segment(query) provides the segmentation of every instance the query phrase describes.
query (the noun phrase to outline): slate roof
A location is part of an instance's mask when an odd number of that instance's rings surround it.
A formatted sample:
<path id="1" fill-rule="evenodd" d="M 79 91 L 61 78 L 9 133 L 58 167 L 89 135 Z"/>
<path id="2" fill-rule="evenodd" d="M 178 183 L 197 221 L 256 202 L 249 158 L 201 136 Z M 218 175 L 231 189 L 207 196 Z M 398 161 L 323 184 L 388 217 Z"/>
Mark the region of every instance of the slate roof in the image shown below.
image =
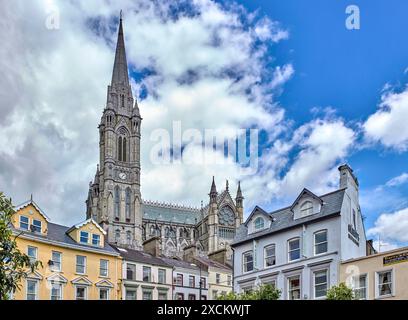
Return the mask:
<path id="1" fill-rule="evenodd" d="M 154 256 L 148 253 L 142 251 L 125 248 L 121 248 L 117 246 L 111 245 L 125 260 L 143 263 L 152 265 L 168 267 L 172 266 L 164 262 L 161 258 L 157 257 Z"/>
<path id="2" fill-rule="evenodd" d="M 232 243 L 232 246 L 254 239 L 290 228 L 319 219 L 328 217 L 336 214 L 340 214 L 341 208 L 343 201 L 345 189 L 343 188 L 319 197 L 323 202 L 320 212 L 306 217 L 294 220 L 293 217 L 293 211 L 291 210 L 291 206 L 274 211 L 269 213 L 273 220 L 269 228 L 259 232 L 248 234 L 248 229 L 245 224 L 241 225 L 236 232 L 236 235 Z"/>
<path id="3" fill-rule="evenodd" d="M 167 264 L 174 267 L 184 268 L 188 269 L 199 270 L 199 267 L 197 266 L 192 266 L 191 263 L 183 260 L 181 260 L 170 258 L 166 258 L 164 257 L 160 259 L 162 260 Z"/>
<path id="4" fill-rule="evenodd" d="M 206 257 L 204 257 L 198 256 L 200 257 L 195 257 L 194 259 L 209 267 L 213 267 L 226 270 L 228 271 L 232 271 L 232 268 L 228 266 L 218 262 L 210 259 Z"/>
<path id="5" fill-rule="evenodd" d="M 77 242 L 70 237 L 66 232 L 72 227 L 69 227 L 53 223 L 47 222 L 47 235 L 40 234 L 33 232 L 28 231 L 23 233 L 32 237 L 44 240 L 49 240 L 61 243 L 67 245 L 74 245 L 78 247 L 82 247 L 85 249 L 93 249 L 107 251 L 107 252 L 117 254 L 117 253 L 105 240 L 104 247 L 97 247 L 92 245 L 88 245 Z M 13 228 L 16 232 L 20 232 L 20 230 Z"/>
<path id="6" fill-rule="evenodd" d="M 200 210 L 197 208 L 183 206 L 179 205 L 164 203 L 145 201 L 143 201 L 142 205 L 143 219 L 156 220 L 162 222 L 177 223 L 191 225 L 195 225 L 200 219 Z"/>

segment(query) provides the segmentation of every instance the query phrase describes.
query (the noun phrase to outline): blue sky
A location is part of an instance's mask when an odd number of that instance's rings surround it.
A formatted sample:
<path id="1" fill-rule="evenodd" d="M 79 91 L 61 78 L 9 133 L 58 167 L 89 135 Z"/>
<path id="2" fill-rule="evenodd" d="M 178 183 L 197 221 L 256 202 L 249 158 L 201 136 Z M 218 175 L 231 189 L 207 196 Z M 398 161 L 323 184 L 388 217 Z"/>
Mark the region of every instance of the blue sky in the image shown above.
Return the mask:
<path id="1" fill-rule="evenodd" d="M 381 98 L 381 94 L 386 82 L 401 89 L 406 84 L 408 77 L 404 72 L 408 65 L 408 41 L 404 41 L 402 34 L 408 27 L 406 16 L 408 9 L 408 1 L 335 1 L 315 0 L 303 1 L 293 0 L 281 1 L 275 0 L 265 1 L 239 1 L 248 8 L 259 11 L 280 22 L 290 33 L 290 38 L 273 48 L 271 54 L 277 57 L 278 63 L 292 62 L 296 71 L 292 79 L 286 83 L 285 88 L 279 98 L 279 102 L 285 109 L 289 117 L 299 124 L 309 121 L 315 116 L 310 110 L 314 107 L 324 108 L 330 106 L 334 108 L 337 114 L 352 124 L 358 121 L 364 121 L 376 110 Z M 353 151 L 347 159 L 356 172 L 364 194 L 369 194 L 371 190 L 407 170 L 408 153 L 393 151 L 378 145 L 374 148 Z M 363 213 L 366 217 L 366 227 L 370 228 L 378 215 L 383 212 L 391 212 L 407 203 L 408 195 L 407 185 L 385 191 L 392 194 L 387 204 L 387 198 L 380 206 L 363 208 Z M 361 17 L 361 30 L 345 29 L 346 7 L 351 4 L 359 5 Z"/>
<path id="2" fill-rule="evenodd" d="M 0 34 L 0 41 L 5 47 L 0 56 L 0 70 L 7 70 L 7 77 L 0 79 L 0 145 L 0 187 L 7 186 L 8 194 L 18 203 L 25 201 L 32 192 L 36 201 L 55 222 L 71 225 L 84 218 L 89 181 L 93 179 L 98 161 L 98 125 L 106 100 L 106 88 L 111 78 L 119 11 L 123 8 L 125 37 L 128 61 L 133 79 L 132 86 L 142 114 L 142 195 L 143 199 L 175 202 L 199 207 L 201 201 L 208 202 L 208 192 L 213 174 L 220 191 L 228 178 L 231 190 L 235 189 L 239 179 L 245 196 L 245 210 L 248 214 L 256 204 L 268 210 L 290 204 L 304 186 L 317 193 L 324 193 L 337 187 L 339 163 L 347 162 L 352 166 L 360 182 L 361 205 L 369 237 L 380 236 L 391 248 L 408 242 L 408 167 L 408 127 L 404 124 L 408 116 L 408 42 L 401 36 L 408 26 L 406 1 L 280 0 L 258 1 L 171 0 L 153 1 L 148 0 L 86 1 L 79 2 L 34 0 L 3 8 L 0 18 L 15 27 Z M 200 162 L 200 154 L 223 156 L 196 143 L 183 141 L 183 160 L 193 160 L 194 165 L 154 165 L 149 157 L 153 146 L 152 133 L 159 128 L 172 132 L 174 121 L 180 121 L 183 129 L 222 129 L 259 128 L 263 130 L 258 172 L 253 175 L 241 175 L 239 165 L 221 166 Z M 361 18 L 359 31 L 345 29 L 346 7 L 351 4 L 359 6 Z M 48 28 L 49 17 L 58 18 L 58 28 Z"/>

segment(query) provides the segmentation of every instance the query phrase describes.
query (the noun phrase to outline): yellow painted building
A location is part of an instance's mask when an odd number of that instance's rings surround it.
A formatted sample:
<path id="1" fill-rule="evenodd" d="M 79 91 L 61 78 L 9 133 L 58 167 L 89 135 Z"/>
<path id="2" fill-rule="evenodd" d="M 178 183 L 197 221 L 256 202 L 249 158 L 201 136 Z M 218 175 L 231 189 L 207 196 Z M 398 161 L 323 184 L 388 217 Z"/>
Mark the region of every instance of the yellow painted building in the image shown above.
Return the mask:
<path id="1" fill-rule="evenodd" d="M 343 261 L 340 266 L 340 282 L 344 282 L 354 290 L 357 299 L 378 300 L 408 300 L 408 247 L 404 247 L 389 251 L 377 253 L 364 257 Z"/>
<path id="2" fill-rule="evenodd" d="M 210 259 L 205 257 L 195 257 L 194 262 L 202 267 L 208 274 L 208 300 L 215 300 L 221 295 L 229 294 L 232 290 L 232 268 L 226 265 L 216 261 Z"/>
<path id="3" fill-rule="evenodd" d="M 13 232 L 17 236 L 17 244 L 20 250 L 26 253 L 33 259 L 41 261 L 42 265 L 34 273 L 30 273 L 27 278 L 22 280 L 21 288 L 11 296 L 17 300 L 99 300 L 116 300 L 121 299 L 121 256 L 105 240 L 106 232 L 94 221 L 90 219 L 71 227 L 51 223 L 49 219 L 34 202 L 31 200 L 17 208 L 12 218 Z"/>

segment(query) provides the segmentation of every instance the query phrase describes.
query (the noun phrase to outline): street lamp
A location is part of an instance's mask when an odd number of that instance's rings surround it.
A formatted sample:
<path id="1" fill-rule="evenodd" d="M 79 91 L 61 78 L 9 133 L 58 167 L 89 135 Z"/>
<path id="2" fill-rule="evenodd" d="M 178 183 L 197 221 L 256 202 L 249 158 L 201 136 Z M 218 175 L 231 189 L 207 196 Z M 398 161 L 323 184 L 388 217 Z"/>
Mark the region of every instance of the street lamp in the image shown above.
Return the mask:
<path id="1" fill-rule="evenodd" d="M 199 300 L 202 300 L 202 277 L 201 266 L 196 265 L 198 264 L 193 263 L 189 264 L 194 267 L 198 267 L 199 269 Z"/>

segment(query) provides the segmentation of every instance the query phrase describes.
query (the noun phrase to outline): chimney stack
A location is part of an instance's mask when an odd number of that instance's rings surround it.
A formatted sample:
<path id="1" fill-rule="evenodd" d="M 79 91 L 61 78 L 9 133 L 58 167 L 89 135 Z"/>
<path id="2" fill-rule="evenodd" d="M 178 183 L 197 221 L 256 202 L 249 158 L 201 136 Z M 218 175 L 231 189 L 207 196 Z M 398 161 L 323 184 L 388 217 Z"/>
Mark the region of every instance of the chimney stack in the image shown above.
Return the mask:
<path id="1" fill-rule="evenodd" d="M 186 246 L 183 250 L 183 259 L 186 261 L 190 262 L 194 262 L 194 257 L 195 259 L 198 255 L 198 249 L 196 245 L 194 244 L 190 244 L 192 245 Z"/>
<path id="2" fill-rule="evenodd" d="M 143 251 L 157 257 L 160 255 L 160 238 L 161 237 L 155 236 L 143 242 Z"/>

